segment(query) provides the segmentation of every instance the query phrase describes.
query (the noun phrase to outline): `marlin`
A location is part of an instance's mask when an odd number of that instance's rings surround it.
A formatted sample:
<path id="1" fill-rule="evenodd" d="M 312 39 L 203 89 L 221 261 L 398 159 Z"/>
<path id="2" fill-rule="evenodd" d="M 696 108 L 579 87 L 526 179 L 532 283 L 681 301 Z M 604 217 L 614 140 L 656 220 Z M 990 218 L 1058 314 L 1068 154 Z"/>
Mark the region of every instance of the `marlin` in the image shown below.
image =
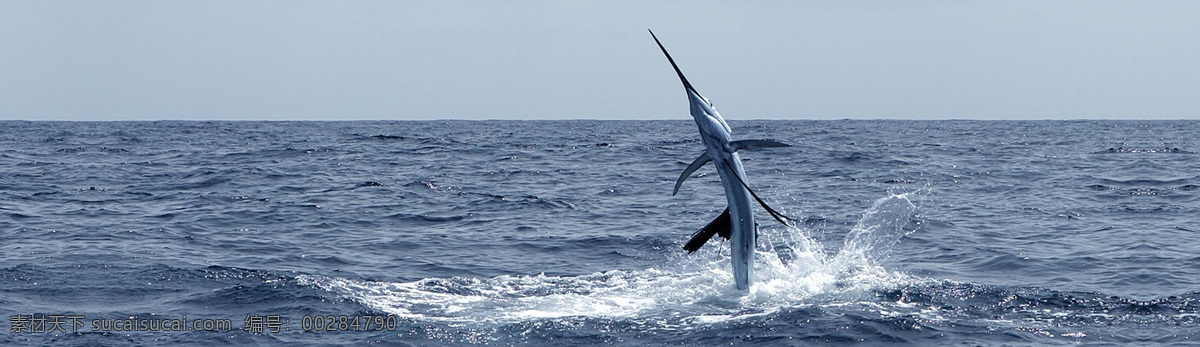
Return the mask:
<path id="1" fill-rule="evenodd" d="M 691 253 L 697 250 L 716 234 L 731 241 L 731 258 L 735 284 L 737 290 L 748 290 L 754 279 L 753 267 L 755 254 L 756 225 L 750 198 L 755 200 L 776 220 L 785 225 L 792 219 L 771 208 L 750 189 L 738 151 L 772 147 L 790 147 L 790 145 L 770 140 L 746 140 L 734 141 L 731 137 L 732 129 L 715 109 L 712 103 L 693 88 L 657 37 L 650 31 L 652 36 L 674 69 L 683 84 L 690 103 L 690 112 L 698 126 L 700 137 L 705 146 L 705 151 L 689 165 L 677 179 L 672 195 L 676 195 L 682 183 L 694 172 L 709 162 L 713 163 L 719 175 L 729 205 L 717 218 L 692 235 L 683 248 Z"/>

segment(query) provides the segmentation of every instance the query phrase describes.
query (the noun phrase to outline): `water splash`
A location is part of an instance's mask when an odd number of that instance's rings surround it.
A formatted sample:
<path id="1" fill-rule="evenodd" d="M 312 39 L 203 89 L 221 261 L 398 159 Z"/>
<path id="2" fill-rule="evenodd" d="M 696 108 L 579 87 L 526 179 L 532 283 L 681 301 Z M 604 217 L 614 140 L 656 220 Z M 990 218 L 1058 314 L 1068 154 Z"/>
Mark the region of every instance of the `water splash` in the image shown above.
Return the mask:
<path id="1" fill-rule="evenodd" d="M 859 222 L 852 228 L 844 241 L 844 245 L 833 262 L 847 265 L 860 264 L 878 264 L 890 251 L 895 244 L 905 235 L 916 230 L 904 228 L 911 222 L 910 217 L 914 215 L 916 208 L 909 198 L 913 193 L 904 193 L 889 196 L 876 200 L 869 209 L 865 211 Z"/>
<path id="2" fill-rule="evenodd" d="M 757 253 L 756 273 L 758 278 L 748 293 L 736 291 L 733 286 L 727 247 L 709 247 L 694 254 L 675 259 L 663 269 L 653 268 L 630 271 L 617 270 L 578 276 L 502 276 L 491 278 L 434 278 L 398 283 L 354 280 L 316 275 L 304 275 L 297 279 L 303 285 L 312 285 L 343 296 L 374 309 L 419 321 L 440 321 L 466 323 L 511 323 L 541 319 L 568 317 L 623 318 L 670 317 L 671 324 L 704 324 L 767 314 L 784 307 L 865 301 L 877 289 L 903 285 L 912 281 L 908 276 L 883 269 L 877 263 L 902 236 L 911 230 L 906 228 L 916 207 L 910 200 L 913 193 L 891 194 L 876 201 L 848 234 L 845 244 L 836 256 L 828 256 L 822 246 L 797 228 L 761 230 L 762 242 Z"/>

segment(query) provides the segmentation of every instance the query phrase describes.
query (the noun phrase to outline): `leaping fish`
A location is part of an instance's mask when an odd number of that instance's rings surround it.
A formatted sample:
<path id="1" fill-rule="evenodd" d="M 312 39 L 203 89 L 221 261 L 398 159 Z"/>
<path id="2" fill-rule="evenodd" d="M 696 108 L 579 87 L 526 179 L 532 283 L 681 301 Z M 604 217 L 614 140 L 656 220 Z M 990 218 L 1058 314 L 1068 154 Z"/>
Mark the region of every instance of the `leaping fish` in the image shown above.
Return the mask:
<path id="1" fill-rule="evenodd" d="M 756 226 L 750 201 L 751 196 L 776 220 L 786 225 L 791 219 L 770 207 L 749 188 L 738 151 L 758 148 L 777 147 L 790 147 L 790 145 L 770 140 L 745 140 L 735 141 L 731 139 L 731 128 L 715 109 L 710 101 L 693 88 L 659 40 L 651 31 L 652 36 L 682 81 L 690 103 L 690 111 L 699 129 L 700 137 L 705 146 L 705 151 L 686 168 L 677 180 L 672 195 L 677 193 L 682 183 L 696 170 L 711 161 L 717 170 L 729 205 L 722 214 L 694 234 L 683 248 L 690 253 L 695 251 L 716 234 L 731 240 L 732 265 L 736 289 L 747 291 L 754 279 L 753 269 Z"/>

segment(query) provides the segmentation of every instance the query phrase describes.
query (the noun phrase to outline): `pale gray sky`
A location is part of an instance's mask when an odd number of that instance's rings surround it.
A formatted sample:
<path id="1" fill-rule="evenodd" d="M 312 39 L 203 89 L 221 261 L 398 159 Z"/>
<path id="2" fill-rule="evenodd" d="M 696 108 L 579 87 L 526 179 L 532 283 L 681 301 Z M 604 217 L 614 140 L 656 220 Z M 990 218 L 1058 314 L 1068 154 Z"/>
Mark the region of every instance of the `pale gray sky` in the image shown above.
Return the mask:
<path id="1" fill-rule="evenodd" d="M 239 119 L 244 120 L 465 119 L 690 119 L 684 89 L 645 29 L 653 29 L 695 87 L 710 98 L 727 119 L 901 118 L 920 119 L 1200 118 L 1200 2 L 1192 1 L 658 1 L 421 1 L 0 1 L 0 119 L 75 120 Z"/>

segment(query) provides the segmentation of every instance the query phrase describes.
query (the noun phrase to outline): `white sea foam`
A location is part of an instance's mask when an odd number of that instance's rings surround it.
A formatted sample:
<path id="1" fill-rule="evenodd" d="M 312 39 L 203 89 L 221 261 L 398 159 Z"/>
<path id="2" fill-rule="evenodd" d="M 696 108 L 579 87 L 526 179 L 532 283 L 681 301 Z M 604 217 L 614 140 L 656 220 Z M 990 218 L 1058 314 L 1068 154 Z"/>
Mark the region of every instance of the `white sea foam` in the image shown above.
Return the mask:
<path id="1" fill-rule="evenodd" d="M 677 259 L 663 269 L 653 268 L 631 271 L 616 270 L 579 276 L 502 276 L 484 279 L 470 278 L 436 278 L 397 283 L 355 280 L 315 275 L 299 276 L 300 284 L 316 286 L 381 311 L 420 321 L 507 323 L 562 317 L 635 318 L 644 317 L 665 317 L 677 322 L 705 324 L 770 314 L 781 308 L 865 300 L 876 289 L 899 285 L 911 281 L 910 277 L 881 268 L 877 263 L 904 234 L 916 207 L 910 200 L 911 193 L 889 195 L 877 200 L 848 234 L 843 247 L 835 256 L 828 256 L 820 244 L 797 228 L 763 230 L 755 268 L 757 280 L 748 293 L 734 290 L 727 247 L 709 247 L 695 254 Z M 790 249 L 786 262 L 779 252 L 784 247 Z"/>

